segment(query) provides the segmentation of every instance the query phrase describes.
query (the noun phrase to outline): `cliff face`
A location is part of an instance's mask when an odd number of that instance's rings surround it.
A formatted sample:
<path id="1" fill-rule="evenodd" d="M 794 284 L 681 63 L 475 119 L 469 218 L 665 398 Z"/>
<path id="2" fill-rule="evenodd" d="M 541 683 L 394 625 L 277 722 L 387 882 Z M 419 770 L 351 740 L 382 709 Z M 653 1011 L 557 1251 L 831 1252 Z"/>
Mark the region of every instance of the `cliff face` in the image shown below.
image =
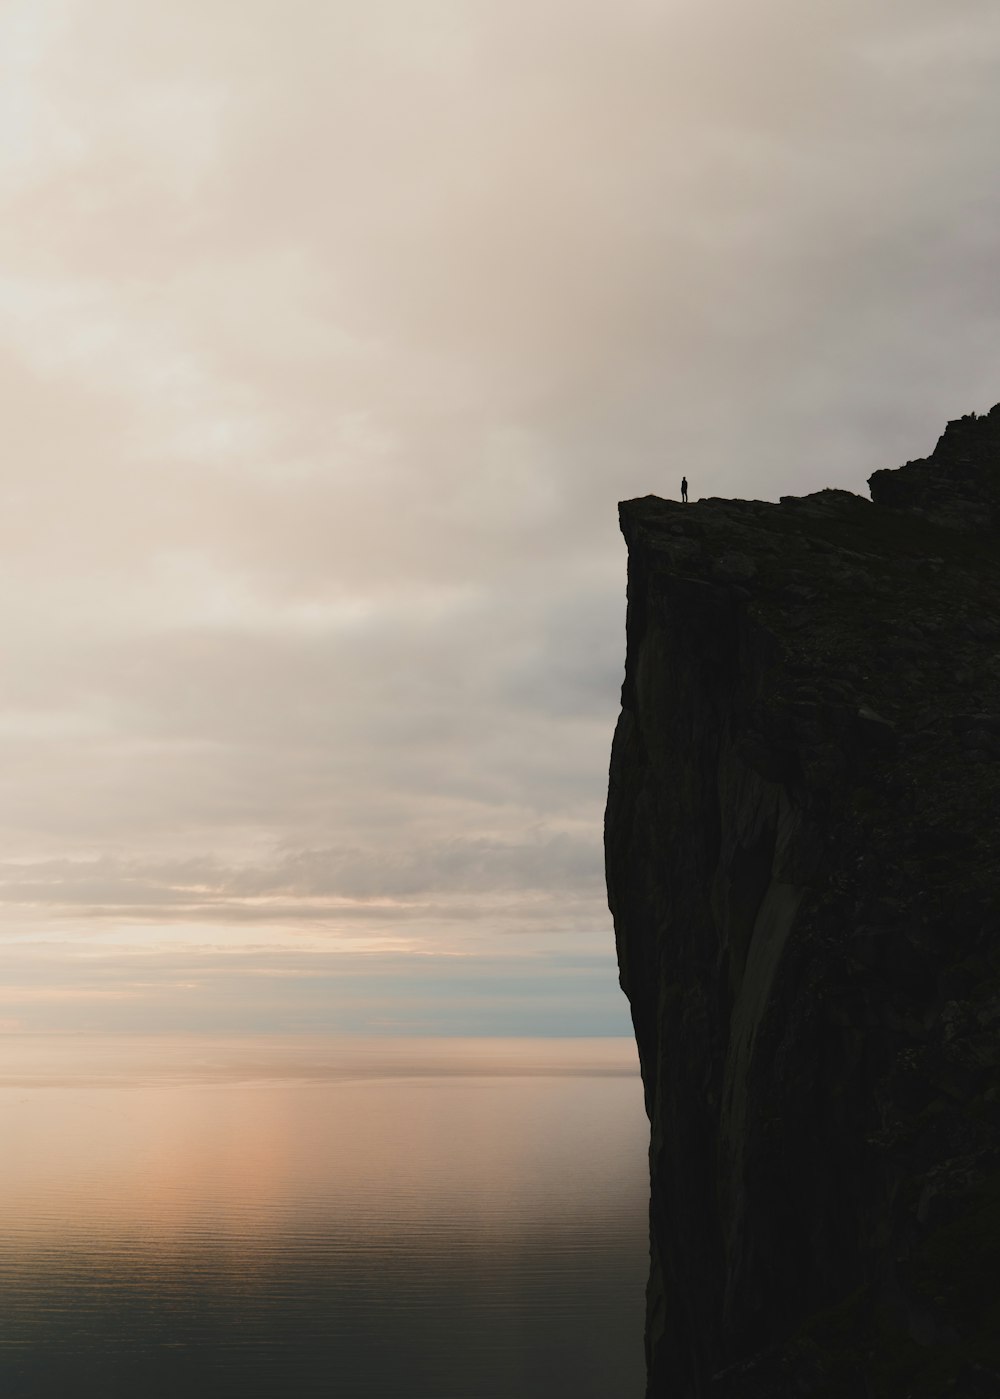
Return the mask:
<path id="1" fill-rule="evenodd" d="M 647 1322 L 648 1395 L 658 1399 L 1000 1395 L 1000 421 L 998 409 L 951 424 L 930 458 L 871 477 L 873 502 L 832 489 L 775 504 L 714 499 L 685 507 L 650 497 L 620 506 L 629 559 L 627 672 L 611 764 L 606 830 L 607 877 L 623 987 L 631 1004 L 651 1125 L 651 1262 Z"/>

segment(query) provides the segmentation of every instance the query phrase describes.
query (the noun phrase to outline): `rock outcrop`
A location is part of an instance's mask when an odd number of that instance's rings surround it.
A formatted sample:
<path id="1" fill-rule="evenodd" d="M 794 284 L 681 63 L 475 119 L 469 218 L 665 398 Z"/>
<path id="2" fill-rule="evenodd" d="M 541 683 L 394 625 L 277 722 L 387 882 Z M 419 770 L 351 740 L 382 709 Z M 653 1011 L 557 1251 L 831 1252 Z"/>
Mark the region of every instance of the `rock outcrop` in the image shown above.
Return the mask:
<path id="1" fill-rule="evenodd" d="M 685 506 L 650 497 L 620 506 L 629 559 L 627 664 L 612 758 L 606 829 L 607 878 L 623 987 L 631 1004 L 651 1125 L 651 1270 L 646 1321 L 649 1399 L 885 1399 L 1000 1396 L 1000 406 L 950 424 L 931 457 L 871 477 L 872 501 L 836 489 L 774 503 L 716 499 Z"/>

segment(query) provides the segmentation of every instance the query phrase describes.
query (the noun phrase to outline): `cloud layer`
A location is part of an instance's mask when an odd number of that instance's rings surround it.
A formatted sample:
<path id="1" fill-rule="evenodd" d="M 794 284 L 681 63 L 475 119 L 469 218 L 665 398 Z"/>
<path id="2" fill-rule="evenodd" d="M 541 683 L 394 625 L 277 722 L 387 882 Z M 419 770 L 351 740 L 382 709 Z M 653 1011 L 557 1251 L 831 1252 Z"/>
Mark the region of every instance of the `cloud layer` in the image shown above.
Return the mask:
<path id="1" fill-rule="evenodd" d="M 1000 125 L 1000 20 L 986 0 L 833 3 L 549 0 L 212 1 L 12 0 L 1 16 L 0 258 L 0 614 L 5 662 L 0 680 L 0 922 L 16 988 L 32 947 L 45 945 L 46 984 L 94 992 L 88 1024 L 119 1024 L 77 959 L 99 953 L 112 989 L 134 958 L 200 955 L 225 1029 L 271 1024 L 228 951 L 294 967 L 304 939 L 334 977 L 362 947 L 386 959 L 378 1022 L 507 1028 L 560 1029 L 625 1028 L 601 886 L 600 818 L 623 646 L 624 568 L 614 501 L 691 482 L 692 494 L 769 497 L 831 485 L 862 491 L 869 472 L 927 452 L 947 419 L 1000 399 L 995 133 Z M 163 982 L 134 1001 L 151 1026 L 192 1023 L 163 961 Z M 66 1004 L 12 993 L 4 1022 L 50 1028 L 71 1022 Z M 315 1025 L 317 978 L 296 1002 L 283 980 L 273 1026 Z M 328 990 L 326 1028 L 363 1027 L 367 993 L 339 999 Z M 603 993 L 572 999 L 578 957 L 595 958 Z M 451 957 L 469 966 L 501 1007 L 450 975 Z M 567 1001 L 540 1007 L 530 985 L 557 987 L 563 965 Z M 516 986 L 495 971 L 509 957 L 520 967 Z"/>

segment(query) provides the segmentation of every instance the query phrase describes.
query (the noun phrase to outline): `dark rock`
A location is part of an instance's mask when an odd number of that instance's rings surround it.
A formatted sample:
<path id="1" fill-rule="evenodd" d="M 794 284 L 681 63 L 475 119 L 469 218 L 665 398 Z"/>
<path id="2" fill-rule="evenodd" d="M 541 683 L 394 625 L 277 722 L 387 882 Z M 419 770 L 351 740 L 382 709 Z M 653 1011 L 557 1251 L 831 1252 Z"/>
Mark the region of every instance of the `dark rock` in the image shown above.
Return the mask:
<path id="1" fill-rule="evenodd" d="M 858 729 L 864 743 L 869 747 L 890 751 L 896 745 L 896 733 L 892 724 L 866 705 L 860 705 L 856 714 Z"/>
<path id="2" fill-rule="evenodd" d="M 964 530 L 992 530 L 1000 526 L 1000 405 L 996 405 L 984 418 L 972 414 L 949 424 L 930 457 L 914 461 L 897 470 L 876 471 L 869 479 L 873 503 L 890 509 L 909 511 L 937 524 Z M 943 565 L 944 558 L 930 558 L 929 563 Z"/>
<path id="3" fill-rule="evenodd" d="M 621 713 L 612 756 L 606 829 L 607 875 L 623 987 L 631 1003 L 651 1127 L 651 1266 L 647 1322 L 649 1399 L 852 1399 L 1000 1395 L 1000 682 L 1000 408 L 950 425 L 930 458 L 871 477 L 873 504 L 840 490 L 769 503 L 714 500 L 683 507 L 649 497 L 620 507 L 629 553 L 628 647 Z"/>

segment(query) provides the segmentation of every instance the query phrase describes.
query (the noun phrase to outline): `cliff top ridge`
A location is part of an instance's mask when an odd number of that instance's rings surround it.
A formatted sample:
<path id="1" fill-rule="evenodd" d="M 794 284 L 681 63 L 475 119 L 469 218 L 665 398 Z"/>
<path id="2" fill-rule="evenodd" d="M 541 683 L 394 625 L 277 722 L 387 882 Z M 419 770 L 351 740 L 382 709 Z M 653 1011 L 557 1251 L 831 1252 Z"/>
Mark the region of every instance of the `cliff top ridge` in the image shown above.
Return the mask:
<path id="1" fill-rule="evenodd" d="M 869 479 L 872 501 L 879 506 L 910 511 L 938 523 L 966 529 L 995 529 L 1000 527 L 1000 407 L 998 403 L 984 417 L 972 413 L 949 423 L 930 456 L 909 462 L 897 470 L 877 470 Z"/>

